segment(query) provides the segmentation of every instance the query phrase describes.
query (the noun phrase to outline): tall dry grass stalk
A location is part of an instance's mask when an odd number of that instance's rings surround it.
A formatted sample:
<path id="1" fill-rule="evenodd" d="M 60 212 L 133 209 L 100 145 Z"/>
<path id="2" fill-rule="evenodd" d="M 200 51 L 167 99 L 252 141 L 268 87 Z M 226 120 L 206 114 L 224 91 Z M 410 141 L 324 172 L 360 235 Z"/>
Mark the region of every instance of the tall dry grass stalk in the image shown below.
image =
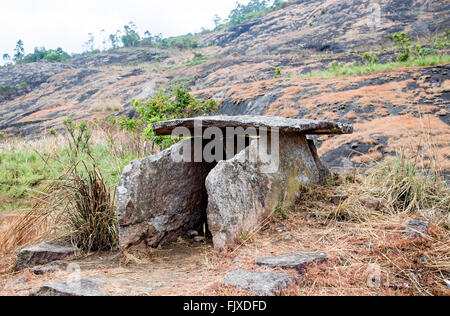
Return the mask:
<path id="1" fill-rule="evenodd" d="M 5 255 L 15 252 L 20 248 L 54 238 L 58 237 L 58 230 L 56 226 L 58 220 L 60 208 L 55 203 L 55 198 L 58 194 L 59 189 L 57 183 L 52 183 L 43 190 L 39 192 L 34 192 L 32 199 L 34 202 L 30 210 L 23 215 L 19 216 L 8 225 L 9 227 L 5 231 L 0 233 L 0 254 Z"/>

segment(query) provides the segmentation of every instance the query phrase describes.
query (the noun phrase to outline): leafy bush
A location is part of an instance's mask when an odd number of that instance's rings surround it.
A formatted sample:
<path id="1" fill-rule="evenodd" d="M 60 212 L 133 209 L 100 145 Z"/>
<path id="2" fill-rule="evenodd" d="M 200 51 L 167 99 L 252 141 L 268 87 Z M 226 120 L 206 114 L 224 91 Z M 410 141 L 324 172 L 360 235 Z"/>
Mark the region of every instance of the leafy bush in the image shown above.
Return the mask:
<path id="1" fill-rule="evenodd" d="M 69 139 L 69 145 L 70 153 L 72 157 L 77 158 L 80 154 L 84 152 L 89 154 L 90 152 L 89 142 L 92 135 L 92 131 L 88 127 L 86 122 L 82 122 L 78 124 L 74 123 L 69 116 L 63 123 L 66 129 Z"/>
<path id="2" fill-rule="evenodd" d="M 281 68 L 279 67 L 278 66 L 275 70 L 275 74 L 274 78 L 279 78 L 281 75 Z"/>
<path id="3" fill-rule="evenodd" d="M 407 33 L 403 32 L 399 34 L 397 33 L 393 34 L 392 37 L 397 44 L 403 51 L 399 54 L 397 58 L 399 62 L 404 62 L 408 61 L 411 55 L 411 40 L 405 36 L 407 35 L 405 34 Z"/>
<path id="4" fill-rule="evenodd" d="M 37 62 L 43 60 L 45 60 L 53 62 L 65 62 L 72 57 L 67 53 L 62 50 L 62 48 L 58 48 L 55 50 L 46 50 L 44 46 L 40 48 L 36 48 L 34 49 L 34 53 L 26 55 L 23 59 L 22 61 L 25 63 L 30 63 Z"/>
<path id="5" fill-rule="evenodd" d="M 125 36 L 124 34 L 121 38 L 122 42 L 125 47 L 134 47 L 138 46 L 140 39 L 140 35 L 136 32 L 136 27 L 133 22 L 130 22 L 129 25 L 125 25 L 124 28 Z"/>
<path id="6" fill-rule="evenodd" d="M 220 25 L 216 25 L 216 30 L 220 30 L 230 25 L 233 25 L 243 23 L 252 19 L 263 15 L 267 13 L 275 10 L 281 7 L 287 1 L 277 0 L 273 1 L 269 0 L 251 0 L 246 4 L 236 3 L 236 7 L 231 11 L 227 19 L 224 24 Z"/>
<path id="7" fill-rule="evenodd" d="M 176 88 L 173 97 L 167 96 L 161 91 L 152 99 L 146 101 L 132 100 L 132 104 L 140 115 L 141 119 L 145 121 L 147 125 L 144 130 L 144 137 L 152 141 L 159 146 L 167 147 L 171 145 L 176 141 L 170 137 L 163 137 L 154 135 L 152 127 L 155 122 L 180 118 L 191 117 L 208 114 L 214 111 L 219 107 L 216 101 L 212 99 L 204 100 L 200 100 L 190 95 L 188 91 L 185 89 Z"/>
<path id="8" fill-rule="evenodd" d="M 24 90 L 28 89 L 28 84 L 26 82 L 22 82 L 19 84 L 19 88 L 22 90 Z"/>
<path id="9" fill-rule="evenodd" d="M 373 65 L 377 63 L 378 63 L 379 59 L 378 58 L 375 54 L 366 53 L 362 56 L 362 60 L 368 65 Z"/>

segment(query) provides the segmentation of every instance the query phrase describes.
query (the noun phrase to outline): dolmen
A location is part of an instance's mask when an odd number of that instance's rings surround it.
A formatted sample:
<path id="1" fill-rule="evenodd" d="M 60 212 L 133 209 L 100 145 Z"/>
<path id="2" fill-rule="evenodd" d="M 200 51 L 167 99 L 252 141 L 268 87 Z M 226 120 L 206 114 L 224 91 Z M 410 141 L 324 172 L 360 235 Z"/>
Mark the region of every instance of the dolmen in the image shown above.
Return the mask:
<path id="1" fill-rule="evenodd" d="M 323 135 L 352 134 L 353 126 L 336 122 L 261 116 L 213 116 L 183 119 L 154 123 L 153 129 L 156 136 L 170 135 L 181 139 L 178 143 L 156 155 L 132 162 L 124 169 L 117 191 L 118 198 L 117 211 L 120 244 L 123 249 L 142 243 L 149 247 L 155 247 L 172 242 L 194 230 L 201 229 L 205 223 L 213 238 L 214 248 L 224 249 L 244 234 L 252 233 L 280 207 L 288 207 L 293 203 L 301 185 L 320 183 L 329 176 L 329 171 L 320 161 L 315 144 L 307 135 Z"/>

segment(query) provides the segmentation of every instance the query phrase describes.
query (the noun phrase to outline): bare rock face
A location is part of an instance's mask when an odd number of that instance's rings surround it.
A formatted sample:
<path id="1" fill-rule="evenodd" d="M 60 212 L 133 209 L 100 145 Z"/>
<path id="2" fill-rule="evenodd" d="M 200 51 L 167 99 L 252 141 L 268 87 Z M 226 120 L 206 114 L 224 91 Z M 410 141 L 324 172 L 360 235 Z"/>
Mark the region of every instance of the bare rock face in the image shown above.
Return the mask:
<path id="1" fill-rule="evenodd" d="M 199 228 L 205 221 L 205 212 L 207 201 L 206 191 L 204 185 L 206 177 L 214 165 L 203 163 L 195 163 L 175 162 L 172 158 L 172 153 L 181 152 L 185 142 L 192 142 L 187 140 L 173 146 L 157 155 L 139 161 L 135 161 L 125 168 L 118 187 L 118 195 L 117 214 L 119 226 L 120 244 L 123 249 L 144 241 L 148 247 L 156 247 L 160 244 L 174 241 L 180 236 L 184 235 L 191 230 Z"/>
<path id="2" fill-rule="evenodd" d="M 294 277 L 288 274 L 284 274 L 268 272 L 259 272 L 243 270 L 236 270 L 229 273 L 222 282 L 222 284 L 235 287 L 240 290 L 247 291 L 263 296 L 275 296 L 281 294 L 282 291 L 287 289 L 296 283 Z"/>
<path id="3" fill-rule="evenodd" d="M 76 251 L 76 249 L 72 247 L 56 245 L 45 243 L 34 246 L 25 248 L 21 250 L 18 255 L 17 262 L 17 269 L 20 270 L 38 265 L 43 265 L 49 263 L 67 258 L 74 255 Z"/>
<path id="4" fill-rule="evenodd" d="M 329 175 L 328 170 L 321 163 L 312 141 L 308 141 L 305 135 L 279 134 L 279 164 L 277 169 L 268 168 L 260 159 L 249 159 L 245 158 L 259 155 L 259 151 L 268 152 L 270 145 L 254 140 L 249 147 L 230 160 L 219 162 L 206 179 L 206 186 L 208 193 L 208 205 L 207 214 L 209 228 L 213 236 L 214 246 L 220 250 L 244 233 L 253 232 L 263 221 L 274 213 L 277 207 L 288 207 L 294 202 L 296 194 L 301 184 L 319 183 Z"/>

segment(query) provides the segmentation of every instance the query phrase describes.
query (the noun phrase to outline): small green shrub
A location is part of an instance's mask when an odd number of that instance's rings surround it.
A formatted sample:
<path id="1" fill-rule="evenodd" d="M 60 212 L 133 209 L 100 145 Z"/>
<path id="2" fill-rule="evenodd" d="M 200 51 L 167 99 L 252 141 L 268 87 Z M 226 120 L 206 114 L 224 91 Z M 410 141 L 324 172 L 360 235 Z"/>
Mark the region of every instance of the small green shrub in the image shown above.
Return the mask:
<path id="1" fill-rule="evenodd" d="M 155 136 L 153 132 L 152 126 L 155 122 L 186 117 L 193 117 L 199 115 L 205 115 L 217 110 L 218 104 L 214 99 L 200 100 L 190 95 L 188 91 L 185 89 L 176 88 L 173 97 L 166 95 L 161 91 L 153 98 L 146 101 L 132 100 L 132 104 L 140 115 L 140 119 L 148 123 L 144 130 L 144 137 L 152 141 L 156 144 L 163 147 L 167 147 L 178 141 L 170 137 Z"/>
<path id="2" fill-rule="evenodd" d="M 92 131 L 88 127 L 87 122 L 82 122 L 78 124 L 74 123 L 70 117 L 67 117 L 63 123 L 66 129 L 69 139 L 69 145 L 70 153 L 73 158 L 77 158 L 81 153 L 90 153 L 90 149 L 89 142 L 92 135 Z"/>
<path id="3" fill-rule="evenodd" d="M 373 65 L 377 63 L 378 63 L 379 59 L 378 58 L 375 54 L 365 53 L 362 57 L 362 59 L 366 65 Z"/>
<path id="4" fill-rule="evenodd" d="M 410 39 L 406 37 L 406 32 L 399 33 L 401 34 L 396 33 L 392 35 L 392 38 L 403 51 L 399 54 L 397 58 L 399 62 L 404 62 L 408 61 L 411 55 L 411 41 Z"/>
<path id="5" fill-rule="evenodd" d="M 278 66 L 275 70 L 275 74 L 274 78 L 279 78 L 281 75 L 282 74 L 280 66 L 279 68 Z"/>
<path id="6" fill-rule="evenodd" d="M 22 90 L 24 90 L 28 89 L 28 84 L 26 82 L 22 82 L 19 84 L 19 88 Z"/>

